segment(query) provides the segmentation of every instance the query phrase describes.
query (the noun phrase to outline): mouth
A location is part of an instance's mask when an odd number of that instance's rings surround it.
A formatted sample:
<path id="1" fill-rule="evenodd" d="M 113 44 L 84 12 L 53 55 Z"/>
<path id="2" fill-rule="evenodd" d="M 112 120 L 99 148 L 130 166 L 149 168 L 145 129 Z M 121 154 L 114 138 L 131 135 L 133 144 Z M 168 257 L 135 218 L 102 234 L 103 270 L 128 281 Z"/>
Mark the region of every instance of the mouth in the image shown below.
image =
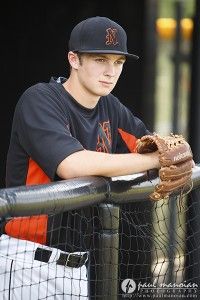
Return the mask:
<path id="1" fill-rule="evenodd" d="M 103 81 L 99 81 L 100 83 L 104 85 L 109 86 L 113 85 L 113 83 L 111 82 Z"/>

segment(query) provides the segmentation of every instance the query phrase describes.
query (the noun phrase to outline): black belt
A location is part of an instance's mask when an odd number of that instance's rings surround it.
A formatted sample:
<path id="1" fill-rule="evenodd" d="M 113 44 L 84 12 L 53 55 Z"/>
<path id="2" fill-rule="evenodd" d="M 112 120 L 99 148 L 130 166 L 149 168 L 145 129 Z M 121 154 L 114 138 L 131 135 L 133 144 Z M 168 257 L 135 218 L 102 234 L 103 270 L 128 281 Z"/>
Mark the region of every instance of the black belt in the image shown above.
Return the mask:
<path id="1" fill-rule="evenodd" d="M 86 253 L 81 254 L 69 253 L 63 253 L 61 252 L 59 257 L 57 261 L 56 262 L 57 264 L 74 268 L 78 268 L 84 265 L 86 262 L 88 258 L 88 254 Z M 34 259 L 39 261 L 48 263 L 51 256 L 52 252 L 51 250 L 45 249 L 38 247 L 35 252 L 35 256 Z"/>

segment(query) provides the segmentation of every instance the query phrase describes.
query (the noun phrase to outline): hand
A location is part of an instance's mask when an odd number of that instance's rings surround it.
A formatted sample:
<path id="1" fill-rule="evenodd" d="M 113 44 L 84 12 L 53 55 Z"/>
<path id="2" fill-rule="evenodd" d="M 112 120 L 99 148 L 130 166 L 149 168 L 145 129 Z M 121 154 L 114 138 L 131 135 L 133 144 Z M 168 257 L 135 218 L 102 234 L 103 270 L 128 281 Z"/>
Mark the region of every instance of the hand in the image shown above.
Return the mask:
<path id="1" fill-rule="evenodd" d="M 178 190 L 183 195 L 187 187 L 187 191 L 189 186 L 191 186 L 192 178 L 191 180 L 192 173 L 192 169 L 195 165 L 193 159 L 193 155 L 190 146 L 187 142 L 182 135 L 176 135 L 172 134 L 168 136 L 161 136 L 157 134 L 143 136 L 138 142 L 137 145 L 137 153 L 152 153 L 153 157 L 155 156 L 155 162 L 158 158 L 160 163 L 159 178 L 159 183 L 155 186 L 155 190 L 149 197 L 154 200 L 158 200 L 169 197 L 170 194 Z M 157 149 L 159 151 L 154 151 Z"/>

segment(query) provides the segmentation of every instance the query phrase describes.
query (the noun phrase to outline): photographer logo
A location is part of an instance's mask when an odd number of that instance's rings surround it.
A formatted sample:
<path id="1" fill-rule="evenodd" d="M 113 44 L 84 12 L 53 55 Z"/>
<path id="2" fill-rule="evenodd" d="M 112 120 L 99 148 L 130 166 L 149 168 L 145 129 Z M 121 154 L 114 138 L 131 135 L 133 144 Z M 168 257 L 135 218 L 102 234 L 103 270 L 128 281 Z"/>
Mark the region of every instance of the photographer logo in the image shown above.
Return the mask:
<path id="1" fill-rule="evenodd" d="M 134 280 L 129 278 L 126 279 L 122 281 L 124 282 L 121 283 L 121 287 L 124 293 L 129 294 L 133 293 L 134 292 L 136 288 L 136 284 Z"/>

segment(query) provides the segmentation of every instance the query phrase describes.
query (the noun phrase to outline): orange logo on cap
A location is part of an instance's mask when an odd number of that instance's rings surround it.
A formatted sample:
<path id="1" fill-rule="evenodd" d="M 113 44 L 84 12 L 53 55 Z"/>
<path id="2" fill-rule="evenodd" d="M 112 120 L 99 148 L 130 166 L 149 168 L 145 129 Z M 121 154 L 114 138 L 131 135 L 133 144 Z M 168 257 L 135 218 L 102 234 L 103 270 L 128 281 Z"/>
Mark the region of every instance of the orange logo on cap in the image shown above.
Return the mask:
<path id="1" fill-rule="evenodd" d="M 118 44 L 117 38 L 116 33 L 117 35 L 117 29 L 111 28 L 107 28 L 109 29 L 106 29 L 107 34 L 106 37 L 106 45 L 114 45 Z"/>

